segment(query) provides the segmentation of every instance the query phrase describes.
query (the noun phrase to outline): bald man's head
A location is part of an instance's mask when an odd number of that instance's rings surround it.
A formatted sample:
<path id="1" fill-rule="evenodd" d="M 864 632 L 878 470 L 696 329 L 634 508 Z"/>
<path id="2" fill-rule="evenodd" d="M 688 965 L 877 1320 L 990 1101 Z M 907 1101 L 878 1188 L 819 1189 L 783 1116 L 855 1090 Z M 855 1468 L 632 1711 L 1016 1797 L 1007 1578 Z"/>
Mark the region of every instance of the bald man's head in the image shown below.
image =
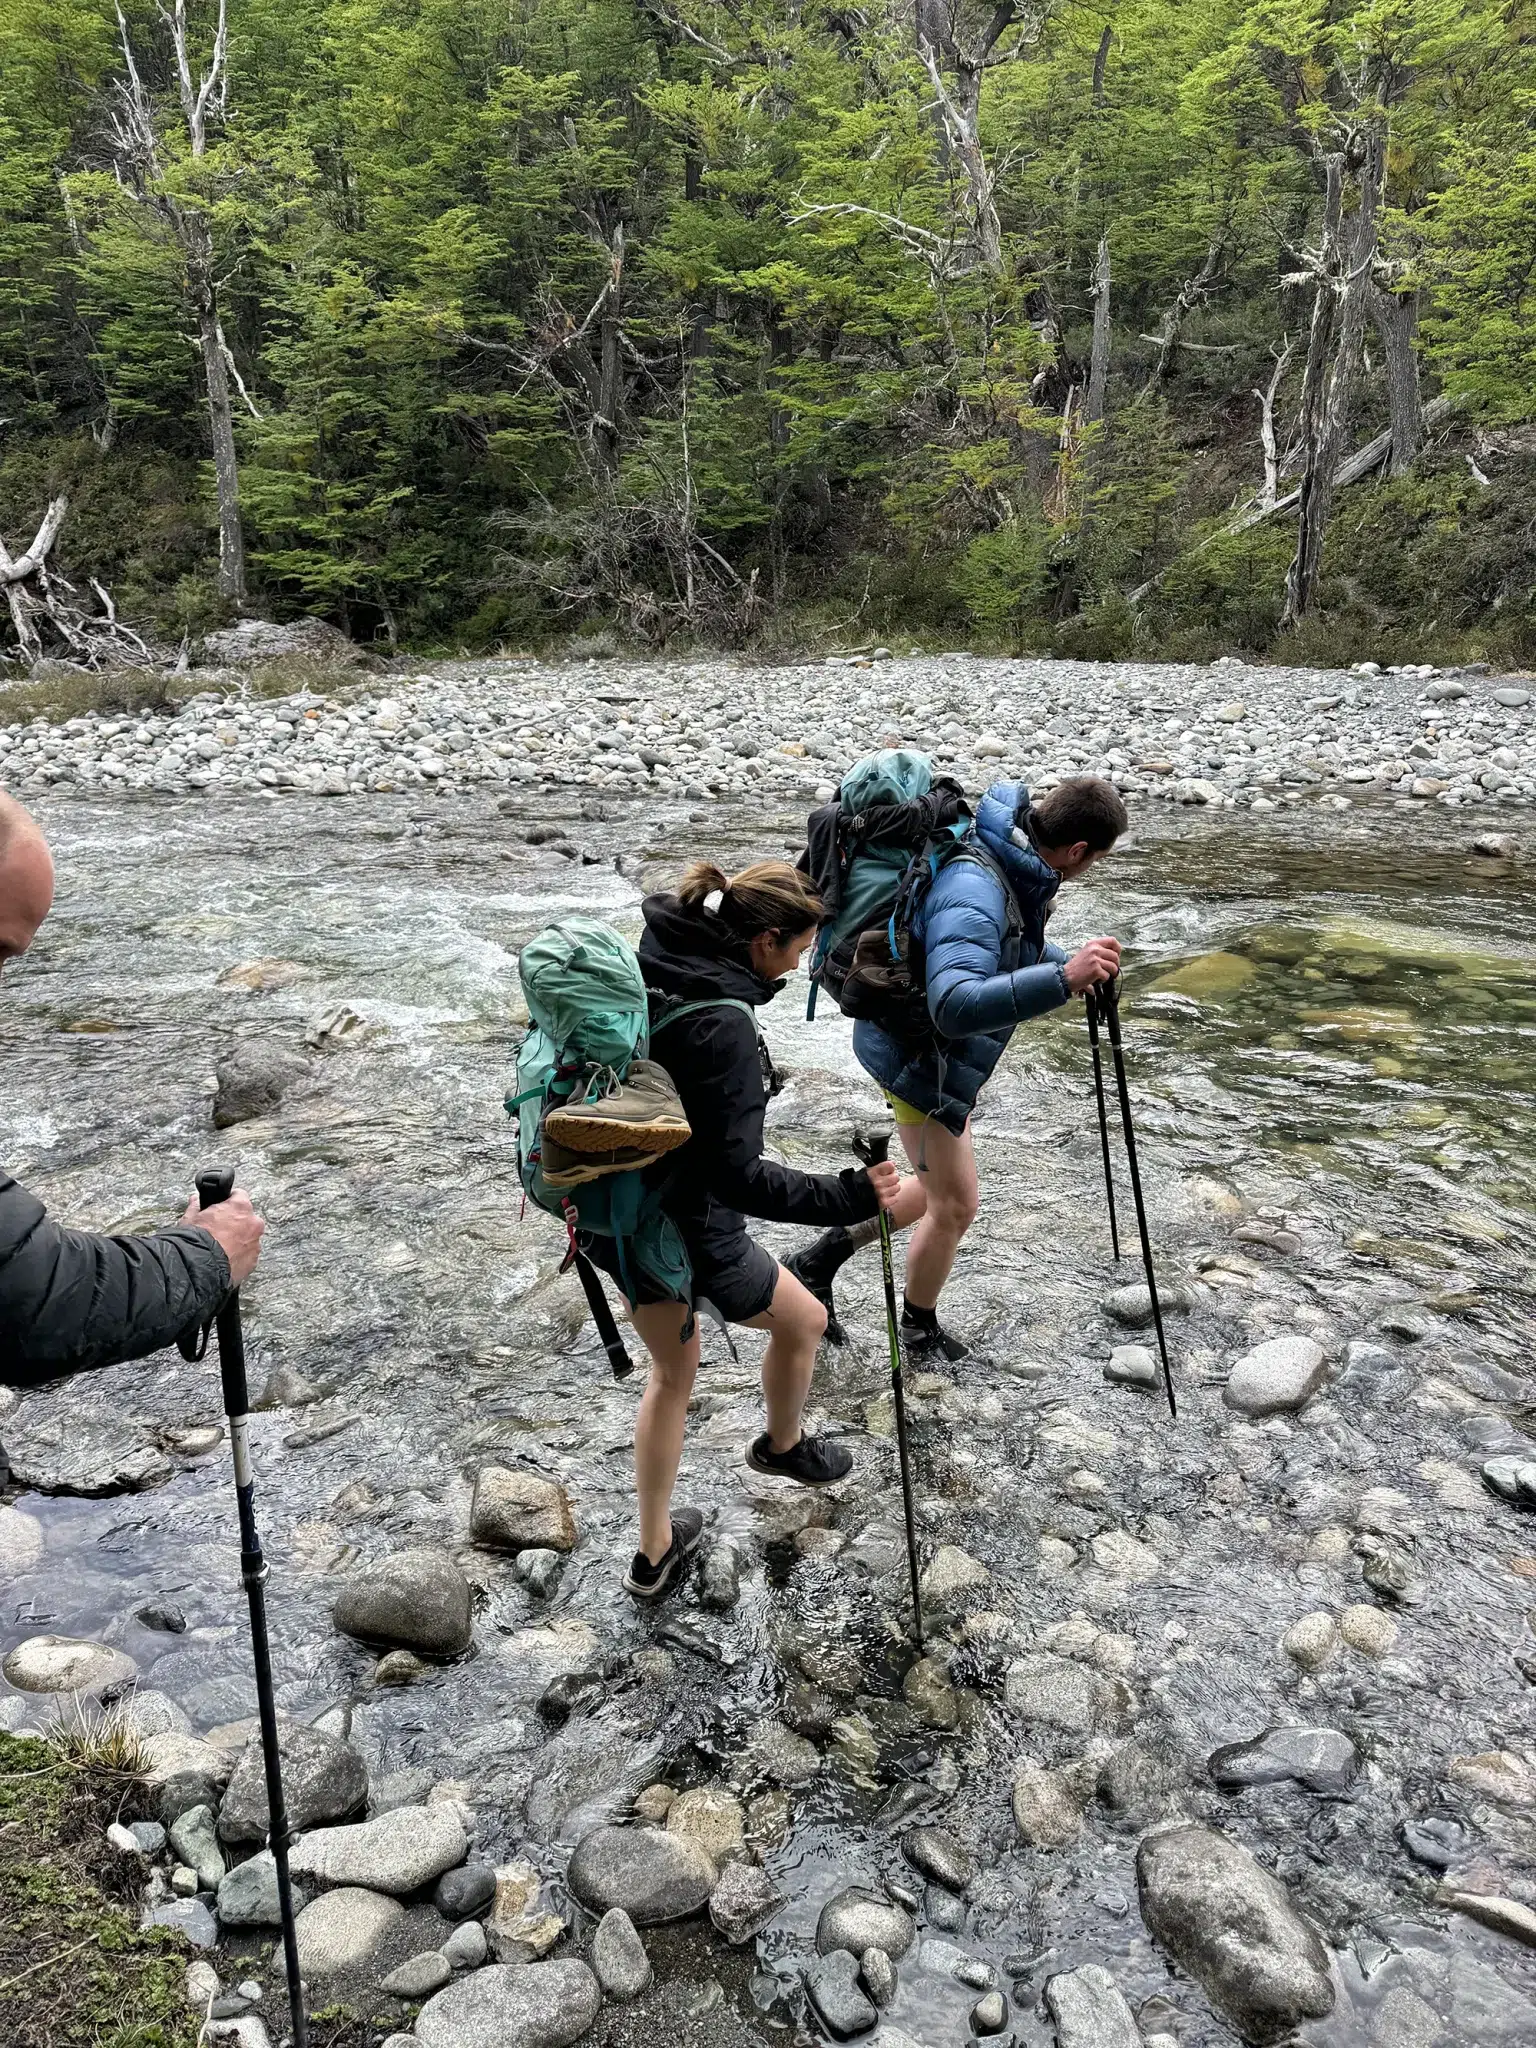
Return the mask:
<path id="1" fill-rule="evenodd" d="M 29 813 L 13 799 L 0 792 L 0 972 L 6 961 L 27 951 L 52 904 L 54 883 L 53 864 L 41 831 Z"/>

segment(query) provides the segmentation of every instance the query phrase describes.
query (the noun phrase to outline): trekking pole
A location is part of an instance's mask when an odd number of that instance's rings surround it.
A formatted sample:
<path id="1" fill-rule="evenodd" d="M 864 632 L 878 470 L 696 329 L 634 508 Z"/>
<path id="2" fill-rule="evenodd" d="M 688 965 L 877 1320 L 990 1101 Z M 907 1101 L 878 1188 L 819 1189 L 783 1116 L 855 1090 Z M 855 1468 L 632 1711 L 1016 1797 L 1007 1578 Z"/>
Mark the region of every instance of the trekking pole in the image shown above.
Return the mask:
<path id="1" fill-rule="evenodd" d="M 1118 976 L 1105 983 L 1101 997 L 1112 1052 L 1138 1230 L 1170 1415 L 1176 1418 L 1177 1408 L 1148 1231 L 1136 1149 L 1120 1029 L 1118 1005 Z"/>
<path id="2" fill-rule="evenodd" d="M 248 1447 L 248 1395 L 239 1292 L 235 1288 L 220 1307 L 215 1318 L 224 1401 L 234 1462 L 241 1549 L 241 1575 L 248 1599 L 259 1719 L 269 1806 L 269 1840 L 274 1860 L 293 2035 L 292 2048 L 307 2048 L 308 2036 L 300 1976 L 288 1855 L 290 1836 L 282 1779 L 264 1589 L 268 1571 L 254 1517 L 254 1485 Z M 206 1209 L 229 1199 L 234 1184 L 232 1170 L 207 1170 L 196 1177 L 200 1208 Z M 183 1355 L 195 1359 L 205 1354 L 208 1332 L 205 1326 L 194 1340 L 182 1342 Z"/>
<path id="3" fill-rule="evenodd" d="M 894 1274 L 891 1227 L 888 1212 L 882 1206 L 878 1218 L 894 1412 L 916 1640 L 919 1651 L 924 1648 L 919 1569 Z M 854 1132 L 854 1151 L 865 1166 L 886 1162 L 891 1134 L 887 1129 L 866 1133 Z"/>
<path id="4" fill-rule="evenodd" d="M 1098 1020 L 1098 989 L 1091 983 L 1084 992 L 1101 1139 L 1102 1158 L 1114 1260 L 1118 1263 L 1121 1256 L 1118 1237 L 1116 1206 L 1111 1164 L 1106 1104 Z"/>

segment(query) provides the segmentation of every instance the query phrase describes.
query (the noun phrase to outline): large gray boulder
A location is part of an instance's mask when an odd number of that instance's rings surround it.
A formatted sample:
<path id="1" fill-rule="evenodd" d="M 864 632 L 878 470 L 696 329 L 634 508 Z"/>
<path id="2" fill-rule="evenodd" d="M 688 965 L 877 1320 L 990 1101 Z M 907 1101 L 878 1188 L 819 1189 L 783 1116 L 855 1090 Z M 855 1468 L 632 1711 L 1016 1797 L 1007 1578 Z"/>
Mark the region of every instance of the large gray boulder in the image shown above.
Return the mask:
<path id="1" fill-rule="evenodd" d="M 123 1651 L 92 1641 L 47 1634 L 27 1638 L 8 1653 L 0 1667 L 7 1681 L 19 1691 L 38 1693 L 98 1693 L 109 1687 L 127 1684 L 137 1677 L 137 1664 Z"/>
<path id="2" fill-rule="evenodd" d="M 1214 1829 L 1187 1824 L 1146 1836 L 1138 1849 L 1137 1868 L 1142 1919 L 1171 1960 L 1197 1980 L 1246 2041 L 1262 2044 L 1278 2041 L 1304 2021 L 1327 2016 L 1335 2002 L 1328 1953 L 1317 1933 L 1297 1912 L 1284 1885 L 1263 1868 L 1249 1852 Z"/>
<path id="3" fill-rule="evenodd" d="M 205 635 L 202 645 L 203 662 L 224 666 L 298 659 L 345 667 L 364 665 L 370 660 L 365 649 L 329 623 L 317 618 L 304 618 L 286 623 L 244 618 L 233 626 Z"/>
<path id="4" fill-rule="evenodd" d="M 823 1908 L 816 1929 L 816 1947 L 824 1955 L 840 1948 L 859 1957 L 873 1947 L 897 1961 L 909 1951 L 916 1935 L 915 1921 L 903 1907 L 864 1887 L 850 1887 L 834 1896 Z"/>
<path id="5" fill-rule="evenodd" d="M 323 1976 L 360 1967 L 374 1955 L 405 1912 L 399 1901 L 358 1887 L 344 1887 L 316 1899 L 296 1916 L 299 1965 L 304 1976 Z"/>
<path id="6" fill-rule="evenodd" d="M 320 1729 L 280 1719 L 277 1731 L 285 1800 L 292 1829 L 297 1832 L 344 1820 L 362 1810 L 368 1797 L 368 1774 L 363 1760 L 349 1744 Z M 224 1841 L 235 1844 L 265 1842 L 270 1824 L 264 1757 L 259 1733 L 253 1732 L 234 1770 L 219 1814 L 218 1833 Z"/>
<path id="7" fill-rule="evenodd" d="M 472 1591 L 463 1573 L 445 1551 L 418 1545 L 381 1558 L 354 1570 L 334 1604 L 333 1619 L 337 1629 L 367 1643 L 406 1648 L 432 1657 L 454 1657 L 467 1649 L 472 1639 Z"/>
<path id="8" fill-rule="evenodd" d="M 718 1877 L 710 1857 L 692 1839 L 649 1828 L 600 1825 L 584 1835 L 570 1858 L 566 1881 L 573 1896 L 590 1912 L 600 1915 L 621 1907 L 637 1927 L 652 1926 L 689 1917 L 706 1907 Z"/>
<path id="9" fill-rule="evenodd" d="M 290 1862 L 294 1875 L 311 1878 L 325 1885 L 361 1887 L 398 1897 L 416 1891 L 464 1861 L 469 1843 L 457 1805 L 444 1802 L 428 1806 L 399 1808 L 364 1823 L 325 1829 L 299 1837 L 292 1846 Z"/>
<path id="10" fill-rule="evenodd" d="M 217 1088 L 213 1106 L 214 1127 L 222 1129 L 269 1114 L 293 1085 L 304 1076 L 308 1066 L 302 1054 L 294 1050 L 252 1041 L 241 1041 L 215 1068 Z"/>
<path id="11" fill-rule="evenodd" d="M 592 2027 L 602 2006 L 602 1995 L 597 1979 L 585 1963 L 572 1958 L 515 1965 L 491 1965 L 448 1986 L 424 2005 L 415 2022 L 415 2038 L 422 2048 L 568 2048 Z"/>
<path id="12" fill-rule="evenodd" d="M 1224 1405 L 1242 1414 L 1257 1418 L 1300 1409 L 1317 1391 L 1326 1376 L 1326 1354 L 1316 1341 L 1302 1335 L 1276 1337 L 1260 1344 L 1235 1364 L 1223 1392 Z"/>

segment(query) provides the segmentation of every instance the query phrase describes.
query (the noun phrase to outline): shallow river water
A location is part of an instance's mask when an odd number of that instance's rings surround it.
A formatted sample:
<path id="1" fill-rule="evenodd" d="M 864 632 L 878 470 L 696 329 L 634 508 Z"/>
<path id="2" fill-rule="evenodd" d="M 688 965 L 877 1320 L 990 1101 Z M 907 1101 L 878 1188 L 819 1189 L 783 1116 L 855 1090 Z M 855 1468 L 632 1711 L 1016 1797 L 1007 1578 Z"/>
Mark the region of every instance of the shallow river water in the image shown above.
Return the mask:
<path id="1" fill-rule="evenodd" d="M 1191 1980 L 1171 1972 L 1137 1913 L 1137 1813 L 1090 1800 L 1077 1842 L 1051 1851 L 1020 1845 L 1009 1805 L 1016 1766 L 1103 1756 L 1125 1735 L 1024 1724 L 1004 1703 L 1001 1671 L 1032 1646 L 1119 1659 L 1157 1801 L 1224 1828 L 1280 1874 L 1336 1952 L 1336 2010 L 1297 2038 L 1352 2048 L 1536 2041 L 1536 1953 L 1445 1908 L 1400 1829 L 1430 1815 L 1461 1825 L 1453 1877 L 1536 1904 L 1532 1815 L 1452 1776 L 1455 1757 L 1536 1746 L 1536 1522 L 1482 1488 L 1482 1460 L 1525 1439 L 1535 1409 L 1529 1252 L 1536 1195 L 1536 869 L 1470 857 L 1466 824 L 1380 812 L 1138 816 L 1137 838 L 1061 899 L 1054 937 L 1117 931 L 1130 950 L 1122 1014 L 1158 1273 L 1188 1304 L 1167 1318 L 1181 1410 L 1103 1375 L 1120 1330 L 1099 1304 L 1139 1272 L 1125 1173 L 1118 1176 L 1124 1260 L 1111 1260 L 1084 1024 L 1076 1013 L 1021 1029 L 976 1123 L 985 1202 L 948 1299 L 978 1357 L 912 1388 L 922 1538 L 980 1559 L 1012 1636 L 955 1662 L 957 1727 L 933 1728 L 903 1700 L 905 1586 L 876 1261 L 866 1254 L 841 1283 L 850 1346 L 822 1354 L 817 1411 L 856 1438 L 857 1476 L 837 1501 L 788 1496 L 746 1472 L 760 1338 L 708 1329 L 682 1488 L 744 1552 L 740 1605 L 637 1615 L 617 1585 L 632 1537 L 629 1447 L 639 1379 L 611 1381 L 549 1218 L 521 1215 L 503 1098 L 518 1036 L 517 947 L 552 914 L 582 907 L 637 933 L 639 900 L 697 851 L 731 860 L 791 844 L 794 814 L 626 807 L 567 819 L 579 857 L 524 841 L 540 810 L 506 816 L 487 800 L 245 798 L 52 802 L 42 813 L 60 858 L 59 905 L 34 952 L 0 989 L 0 1161 L 74 1223 L 138 1229 L 173 1215 L 202 1164 L 232 1163 L 270 1220 L 266 1254 L 245 1300 L 253 1388 L 287 1365 L 326 1390 L 313 1406 L 258 1415 L 253 1435 L 281 1705 L 308 1718 L 343 1700 L 372 1774 L 466 1781 L 492 1858 L 525 1847 L 552 1877 L 582 1820 L 663 1772 L 679 1785 L 730 1776 L 747 1733 L 803 1674 L 843 1688 L 821 1775 L 792 1795 L 783 1840 L 755 1808 L 787 1906 L 744 1958 L 695 1933 L 658 1946 L 691 2039 L 727 2043 L 805 2029 L 797 1986 L 822 1902 L 838 1888 L 902 1871 L 892 1818 L 921 1809 L 964 1839 L 982 1867 L 953 1941 L 995 1968 L 1020 2048 L 1054 2041 L 1040 1991 L 1056 1971 L 1103 1962 L 1149 2033 L 1200 2048 L 1237 2039 Z M 99 1498 L 13 1493 L 46 1531 L 42 1562 L 0 1590 L 0 1652 L 42 1630 L 114 1641 L 204 1729 L 252 1711 L 226 1446 L 188 1457 L 177 1435 L 220 1418 L 215 1372 L 166 1355 L 27 1396 L 3 1428 L 24 1470 L 85 1444 L 156 1450 L 170 1475 L 151 1490 Z M 370 1685 L 374 1656 L 332 1630 L 329 1610 L 351 1564 L 413 1540 L 445 1543 L 482 1589 L 474 1655 L 398 1689 Z M 769 1119 L 774 1145 L 796 1164 L 842 1166 L 853 1119 L 874 1105 L 836 1016 L 807 1024 L 797 984 L 765 1016 L 786 1087 Z M 470 1483 L 482 1462 L 524 1462 L 569 1487 L 582 1538 L 547 1603 L 467 1542 Z M 1340 1797 L 1285 1783 L 1219 1791 L 1206 1757 L 1277 1722 L 1343 1729 L 1365 1762 Z M 1261 1338 L 1296 1332 L 1325 1344 L 1334 1378 L 1300 1414 L 1249 1422 L 1222 1404 L 1227 1369 Z M 330 1019 L 304 1080 L 267 1119 L 212 1130 L 213 1067 L 240 1037 L 296 1046 Z M 1279 1646 L 1300 1615 L 1376 1602 L 1397 1627 L 1384 1655 L 1344 1649 L 1310 1677 Z M 960 2048 L 976 1991 L 908 1963 L 890 2019 L 927 2048 Z M 552 1742 L 535 1704 L 551 1676 L 611 1660 L 606 1700 Z M 151 1598 L 186 1609 L 185 1635 L 152 1634 L 134 1615 Z M 1384 1551 L 1402 1567 L 1397 1597 L 1361 1574 Z M 793 1543 L 808 1516 L 850 1540 Z"/>

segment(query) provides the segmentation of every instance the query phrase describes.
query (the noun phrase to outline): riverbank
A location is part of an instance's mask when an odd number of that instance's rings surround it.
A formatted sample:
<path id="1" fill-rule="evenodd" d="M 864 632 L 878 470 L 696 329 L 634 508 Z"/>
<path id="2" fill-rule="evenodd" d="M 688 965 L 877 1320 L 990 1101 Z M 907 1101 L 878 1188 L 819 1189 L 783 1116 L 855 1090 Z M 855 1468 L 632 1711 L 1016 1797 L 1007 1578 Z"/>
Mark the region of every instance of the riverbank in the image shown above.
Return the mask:
<path id="1" fill-rule="evenodd" d="M 312 1990 L 432 2046 L 464 2000 L 549 1990 L 567 2027 L 589 2013 L 611 1820 L 644 1835 L 650 1885 L 713 1865 L 709 1904 L 641 1935 L 655 1979 L 633 2006 L 605 1994 L 588 2038 L 740 2048 L 856 2018 L 852 2038 L 962 2048 L 984 2003 L 1026 2048 L 1233 2047 L 1266 1983 L 1314 2048 L 1516 2047 L 1536 2026 L 1536 1961 L 1518 1933 L 1536 1896 L 1531 1514 L 1483 1480 L 1490 1460 L 1529 1457 L 1535 886 L 1525 859 L 1475 857 L 1474 838 L 1527 831 L 1518 804 L 1455 817 L 1429 802 L 1297 784 L 1277 810 L 1142 802 L 1131 845 L 1064 894 L 1053 934 L 1122 933 L 1131 1090 L 1180 1400 L 1176 1425 L 1148 1386 L 1136 1263 L 1111 1258 L 1082 1019 L 1063 1013 L 1019 1034 L 976 1126 L 986 1199 L 949 1297 L 976 1359 L 910 1384 L 931 1640 L 910 1644 L 876 1264 L 856 1261 L 841 1294 L 852 1344 L 820 1362 L 815 1408 L 855 1448 L 855 1476 L 831 1496 L 805 1496 L 746 1470 L 760 1338 L 708 1332 L 682 1483 L 710 1519 L 700 1578 L 659 1614 L 638 1614 L 617 1586 L 633 1538 L 628 1463 L 636 1384 L 612 1381 L 548 1218 L 519 1219 L 502 1101 L 518 1033 L 515 951 L 547 917 L 579 907 L 635 933 L 641 896 L 706 849 L 732 866 L 787 845 L 804 816 L 803 787 L 698 795 L 559 783 L 557 756 L 535 781 L 341 798 L 257 790 L 33 793 L 60 856 L 60 908 L 0 999 L 8 1084 L 0 1158 L 73 1222 L 132 1229 L 177 1213 L 198 1166 L 235 1163 L 272 1225 L 247 1306 L 257 1471 L 280 1702 L 332 1764 L 310 1841 L 410 1808 L 409 1834 L 501 1877 L 478 1908 L 374 1863 L 346 1962 L 317 1962 Z M 170 1757 L 198 1759 L 220 1809 L 249 1738 L 250 1668 L 218 1388 L 172 1357 L 29 1394 L 0 1424 L 13 1461 L 4 1657 L 46 1632 L 107 1646 Z M 796 985 L 764 1017 L 786 1084 L 769 1126 L 781 1157 L 835 1167 L 870 1099 L 836 1017 L 807 1022 Z M 465 1647 L 426 1641 L 420 1599 L 378 1610 L 410 1550 L 430 1552 Z M 251 1976 L 277 2039 L 270 1930 L 223 1927 L 213 1959 L 227 1994 Z M 401 1967 L 439 1956 L 451 1981 L 417 1999 L 383 1987 Z M 0 1726 L 48 1716 L 50 1696 L 7 1686 Z M 339 1862 L 302 1882 L 334 1901 Z M 742 672 L 749 715 L 772 679 Z M 190 1895 L 218 1927 L 219 1889 Z"/>

